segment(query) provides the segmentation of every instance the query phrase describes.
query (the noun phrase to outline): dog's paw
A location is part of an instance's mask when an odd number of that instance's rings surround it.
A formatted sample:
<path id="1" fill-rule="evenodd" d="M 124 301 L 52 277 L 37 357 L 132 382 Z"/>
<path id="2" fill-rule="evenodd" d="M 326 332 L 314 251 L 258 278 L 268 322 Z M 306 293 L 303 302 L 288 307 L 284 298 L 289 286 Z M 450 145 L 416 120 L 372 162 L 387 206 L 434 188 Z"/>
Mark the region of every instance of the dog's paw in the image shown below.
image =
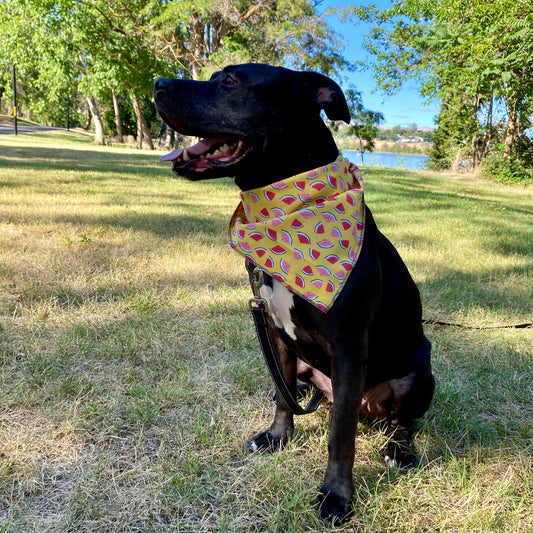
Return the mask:
<path id="1" fill-rule="evenodd" d="M 418 463 L 417 457 L 413 454 L 403 448 L 399 446 L 389 446 L 386 451 L 384 455 L 384 460 L 387 467 L 392 469 L 396 469 L 407 470 L 416 467 Z"/>
<path id="2" fill-rule="evenodd" d="M 349 499 L 342 496 L 333 491 L 329 490 L 326 486 L 322 486 L 317 497 L 317 501 L 321 518 L 335 526 L 340 525 L 350 518 L 353 513 L 352 498 Z"/>
<path id="3" fill-rule="evenodd" d="M 273 452 L 283 448 L 288 440 L 288 436 L 282 438 L 273 434 L 269 429 L 265 431 L 260 433 L 253 437 L 253 438 L 248 445 L 247 448 L 250 452 Z"/>

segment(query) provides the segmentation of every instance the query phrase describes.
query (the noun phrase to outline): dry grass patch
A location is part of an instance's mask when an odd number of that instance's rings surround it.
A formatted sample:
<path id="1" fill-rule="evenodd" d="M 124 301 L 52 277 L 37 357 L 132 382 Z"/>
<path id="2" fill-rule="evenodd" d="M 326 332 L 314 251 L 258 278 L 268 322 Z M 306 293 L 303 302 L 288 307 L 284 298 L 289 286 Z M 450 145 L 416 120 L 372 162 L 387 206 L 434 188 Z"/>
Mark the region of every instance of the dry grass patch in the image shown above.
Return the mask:
<path id="1" fill-rule="evenodd" d="M 0 531 L 101 532 L 284 532 L 325 531 L 314 510 L 315 494 L 321 482 L 327 455 L 328 406 L 298 422 L 296 437 L 279 455 L 249 455 L 245 449 L 250 436 L 269 425 L 273 407 L 267 400 L 272 384 L 262 361 L 247 310 L 249 291 L 241 259 L 226 246 L 226 229 L 238 192 L 229 180 L 198 184 L 174 179 L 155 154 L 126 149 L 97 148 L 76 137 L 50 134 L 0 138 Z M 533 359 L 531 330 L 468 331 L 435 327 L 427 331 L 434 345 L 434 363 L 438 384 L 432 409 L 418 425 L 415 442 L 421 461 L 420 469 L 404 474 L 384 469 L 379 453 L 385 442 L 380 429 L 363 422 L 357 442 L 355 517 L 340 532 L 531 532 L 532 522 Z M 366 173 L 367 197 L 379 224 L 402 253 L 422 291 L 427 316 L 475 325 L 531 321 L 533 190 L 401 171 L 370 170 Z"/>

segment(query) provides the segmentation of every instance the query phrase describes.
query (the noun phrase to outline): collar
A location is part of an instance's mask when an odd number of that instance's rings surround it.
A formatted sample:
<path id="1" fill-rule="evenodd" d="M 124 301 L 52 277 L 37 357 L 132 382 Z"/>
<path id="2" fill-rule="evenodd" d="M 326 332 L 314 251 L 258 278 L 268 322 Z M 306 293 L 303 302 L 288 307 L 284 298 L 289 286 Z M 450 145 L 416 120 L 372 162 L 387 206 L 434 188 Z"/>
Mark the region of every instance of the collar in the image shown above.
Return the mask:
<path id="1" fill-rule="evenodd" d="M 268 272 L 275 280 L 284 284 L 288 289 L 302 297 L 324 312 L 328 311 L 341 291 L 358 258 L 363 242 L 365 219 L 362 176 L 358 168 L 340 154 L 333 163 L 291 177 L 264 187 L 241 192 L 241 201 L 231 219 L 229 230 L 229 245 L 252 263 Z"/>

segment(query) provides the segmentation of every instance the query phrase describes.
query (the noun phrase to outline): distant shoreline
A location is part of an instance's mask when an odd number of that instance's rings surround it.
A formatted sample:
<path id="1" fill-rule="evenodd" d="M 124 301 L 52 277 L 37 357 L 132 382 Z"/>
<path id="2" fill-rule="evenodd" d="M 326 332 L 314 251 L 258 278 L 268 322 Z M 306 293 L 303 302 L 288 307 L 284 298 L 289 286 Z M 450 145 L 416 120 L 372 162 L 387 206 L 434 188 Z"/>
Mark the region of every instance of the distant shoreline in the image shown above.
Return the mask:
<path id="1" fill-rule="evenodd" d="M 428 156 L 432 145 L 431 143 L 403 143 L 390 141 L 376 140 L 374 152 L 387 153 L 401 155 L 415 155 Z M 337 137 L 335 140 L 340 150 L 344 150 L 359 151 L 359 143 L 358 139 L 352 138 L 347 138 Z"/>

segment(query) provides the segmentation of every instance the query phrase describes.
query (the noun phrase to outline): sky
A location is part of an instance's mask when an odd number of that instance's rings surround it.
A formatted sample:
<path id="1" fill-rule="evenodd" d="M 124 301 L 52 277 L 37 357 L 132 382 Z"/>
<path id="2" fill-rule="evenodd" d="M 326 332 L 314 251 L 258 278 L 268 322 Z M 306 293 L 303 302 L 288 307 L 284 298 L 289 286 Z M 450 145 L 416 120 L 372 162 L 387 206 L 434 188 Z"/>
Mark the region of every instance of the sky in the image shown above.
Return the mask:
<path id="1" fill-rule="evenodd" d="M 413 81 L 408 82 L 399 93 L 393 96 L 388 96 L 379 89 L 371 72 L 343 73 L 362 95 L 364 106 L 369 109 L 383 113 L 385 126 L 393 127 L 398 125 L 405 126 L 416 123 L 418 127 L 435 127 L 434 120 L 439 111 L 439 103 L 433 100 L 428 106 L 424 105 L 424 99 L 418 93 Z M 342 23 L 334 17 L 330 17 L 328 21 L 333 29 L 343 37 L 344 43 L 343 54 L 348 61 L 360 61 L 369 55 L 362 45 L 363 37 L 372 26 L 368 24 L 355 24 L 349 21 Z M 323 0 L 318 7 L 320 12 L 334 6 L 344 8 L 353 5 L 362 5 L 362 2 L 343 0 Z M 378 7 L 383 8 L 389 7 L 390 3 L 386 0 L 372 0 Z"/>

